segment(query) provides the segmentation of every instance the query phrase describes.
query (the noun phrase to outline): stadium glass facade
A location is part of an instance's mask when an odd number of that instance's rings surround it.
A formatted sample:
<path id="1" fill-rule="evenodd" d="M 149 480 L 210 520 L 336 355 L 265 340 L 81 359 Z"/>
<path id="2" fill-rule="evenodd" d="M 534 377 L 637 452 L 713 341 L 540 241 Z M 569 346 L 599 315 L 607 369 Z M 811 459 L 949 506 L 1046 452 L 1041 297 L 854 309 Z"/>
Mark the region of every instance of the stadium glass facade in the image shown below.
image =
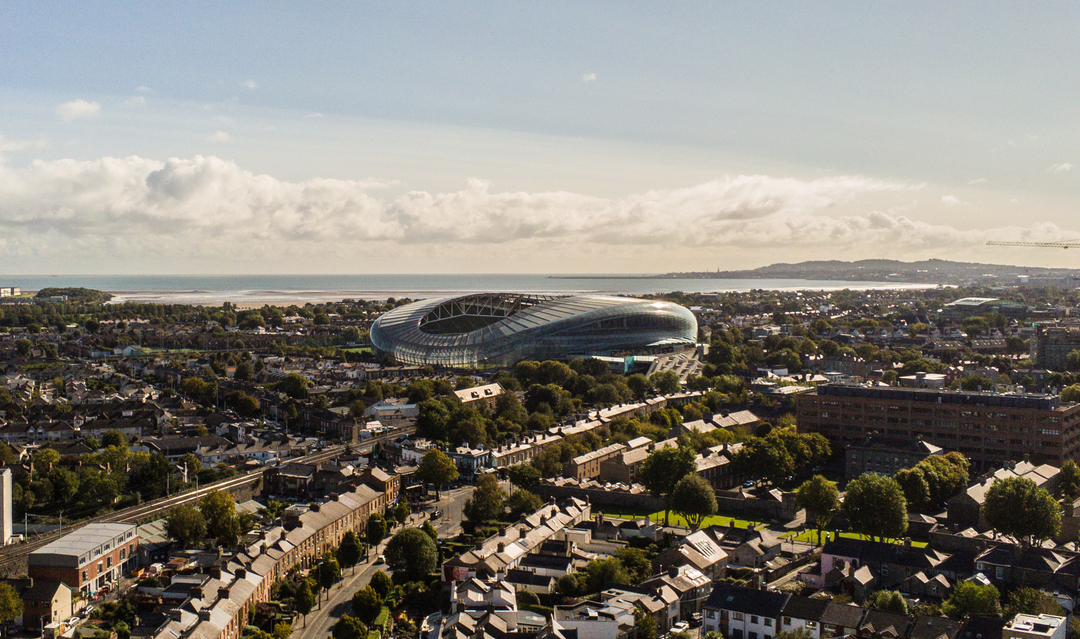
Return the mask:
<path id="1" fill-rule="evenodd" d="M 673 303 L 602 295 L 550 296 L 514 294 L 478 294 L 420 301 L 394 309 L 376 320 L 369 334 L 376 351 L 403 364 L 458 366 L 494 365 L 505 366 L 527 359 L 565 359 L 578 356 L 619 356 L 655 353 L 695 345 L 698 322 L 689 310 Z"/>

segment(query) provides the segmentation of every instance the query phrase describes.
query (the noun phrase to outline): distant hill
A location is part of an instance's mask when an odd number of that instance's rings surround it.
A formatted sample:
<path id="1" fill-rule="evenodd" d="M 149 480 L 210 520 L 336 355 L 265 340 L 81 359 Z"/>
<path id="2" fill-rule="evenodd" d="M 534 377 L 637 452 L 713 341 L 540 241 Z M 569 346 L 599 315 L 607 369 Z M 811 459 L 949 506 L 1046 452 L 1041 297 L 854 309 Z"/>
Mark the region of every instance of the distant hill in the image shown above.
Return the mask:
<path id="1" fill-rule="evenodd" d="M 1013 279 L 1021 275 L 1043 278 L 1080 278 L 1080 269 L 1027 267 L 947 261 L 937 259 L 912 262 L 893 260 L 874 259 L 849 262 L 835 260 L 802 262 L 793 264 L 779 263 L 750 270 L 668 273 L 654 278 L 749 279 L 797 279 L 820 280 L 880 281 L 939 284 L 952 284 L 987 278 Z"/>
<path id="2" fill-rule="evenodd" d="M 69 302 L 87 304 L 102 304 L 109 301 L 113 296 L 108 293 L 94 289 L 75 287 L 48 287 L 37 291 L 36 298 L 67 297 Z"/>

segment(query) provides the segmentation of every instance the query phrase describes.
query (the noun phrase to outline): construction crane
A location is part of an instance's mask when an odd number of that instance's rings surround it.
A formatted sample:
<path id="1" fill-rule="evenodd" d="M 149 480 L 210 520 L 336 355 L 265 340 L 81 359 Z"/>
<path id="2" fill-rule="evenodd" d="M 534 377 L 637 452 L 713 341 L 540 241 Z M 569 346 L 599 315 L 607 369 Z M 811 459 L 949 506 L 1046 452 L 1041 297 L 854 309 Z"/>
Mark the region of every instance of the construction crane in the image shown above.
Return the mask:
<path id="1" fill-rule="evenodd" d="M 999 246 L 1039 247 L 1044 248 L 1060 248 L 1067 249 L 1073 247 L 1080 247 L 1080 241 L 1056 242 L 1021 242 L 999 241 L 988 241 L 986 245 Z"/>

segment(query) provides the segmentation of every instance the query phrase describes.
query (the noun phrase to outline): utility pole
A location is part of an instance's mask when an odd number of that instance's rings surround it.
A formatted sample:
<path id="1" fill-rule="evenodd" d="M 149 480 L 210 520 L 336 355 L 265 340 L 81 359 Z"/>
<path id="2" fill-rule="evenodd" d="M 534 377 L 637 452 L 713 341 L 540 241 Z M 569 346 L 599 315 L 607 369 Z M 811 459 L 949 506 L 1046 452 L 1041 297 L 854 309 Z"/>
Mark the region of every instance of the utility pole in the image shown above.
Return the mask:
<path id="1" fill-rule="evenodd" d="M 59 512 L 59 529 L 61 533 L 62 531 L 62 522 L 63 510 L 62 508 Z"/>

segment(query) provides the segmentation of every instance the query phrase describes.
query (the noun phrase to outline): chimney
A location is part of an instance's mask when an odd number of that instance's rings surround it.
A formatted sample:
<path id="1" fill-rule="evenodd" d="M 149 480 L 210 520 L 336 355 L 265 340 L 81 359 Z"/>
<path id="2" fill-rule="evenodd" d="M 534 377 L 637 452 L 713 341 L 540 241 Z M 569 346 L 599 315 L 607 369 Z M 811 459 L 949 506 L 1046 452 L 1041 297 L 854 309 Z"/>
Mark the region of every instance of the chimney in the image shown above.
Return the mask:
<path id="1" fill-rule="evenodd" d="M 497 545 L 497 552 L 502 554 L 505 550 L 505 543 L 500 541 Z"/>
<path id="2" fill-rule="evenodd" d="M 320 508 L 320 504 L 318 503 L 311 503 L 309 506 L 310 511 L 315 512 L 319 512 Z"/>
<path id="3" fill-rule="evenodd" d="M 676 565 L 672 565 L 668 567 L 668 572 L 669 576 L 673 577 L 677 577 L 679 573 L 679 567 Z"/>
<path id="4" fill-rule="evenodd" d="M 242 579 L 246 578 L 247 574 L 247 570 L 244 568 L 239 568 L 235 570 L 235 575 L 237 579 Z"/>
<path id="5" fill-rule="evenodd" d="M 540 520 L 539 524 L 540 526 L 544 526 L 547 522 L 547 516 L 545 515 L 540 515 Z"/>
<path id="6" fill-rule="evenodd" d="M 171 609 L 168 613 L 169 618 L 174 621 L 181 621 L 182 613 L 180 609 Z"/>
<path id="7" fill-rule="evenodd" d="M 192 586 L 189 590 L 189 597 L 197 599 L 201 599 L 203 596 L 203 592 L 201 586 Z"/>
<path id="8" fill-rule="evenodd" d="M 211 618 L 211 610 L 208 608 L 204 608 L 199 611 L 198 615 L 200 620 L 205 621 L 209 621 Z"/>
<path id="9" fill-rule="evenodd" d="M 499 536 L 504 538 L 507 534 L 507 528 L 504 526 L 499 528 Z"/>
<path id="10" fill-rule="evenodd" d="M 215 566 L 209 570 L 210 577 L 217 579 L 221 579 L 222 575 L 222 571 L 221 567 Z"/>
<path id="11" fill-rule="evenodd" d="M 229 592 L 228 588 L 224 587 L 219 587 L 217 591 L 217 595 L 219 600 L 225 600 L 229 598 Z"/>

